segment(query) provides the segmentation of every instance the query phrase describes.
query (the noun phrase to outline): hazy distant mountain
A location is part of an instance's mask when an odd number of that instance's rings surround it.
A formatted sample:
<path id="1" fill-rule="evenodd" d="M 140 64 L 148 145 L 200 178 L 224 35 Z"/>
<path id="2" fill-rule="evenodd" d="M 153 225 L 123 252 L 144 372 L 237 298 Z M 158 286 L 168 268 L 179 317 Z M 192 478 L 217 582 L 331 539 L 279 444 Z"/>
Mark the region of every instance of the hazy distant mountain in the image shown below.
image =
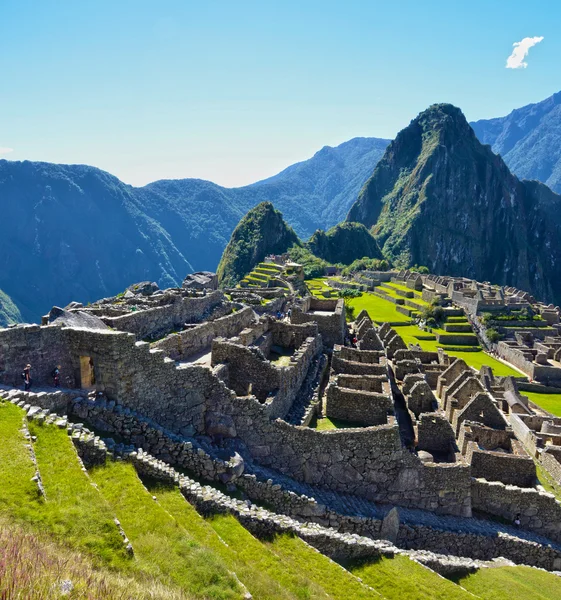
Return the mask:
<path id="1" fill-rule="evenodd" d="M 555 191 L 561 194 L 561 91 L 543 101 L 514 110 L 508 116 L 472 122 L 471 126 L 482 143 L 491 145 L 494 152 L 501 155 L 512 172 L 522 179 L 534 179 L 545 183 Z"/>
<path id="2" fill-rule="evenodd" d="M 142 188 L 135 188 L 98 169 L 82 165 L 59 165 L 47 163 L 0 161 L 0 208 L 4 225 L 0 243 L 0 287 L 14 302 L 25 320 L 37 320 L 55 304 L 63 305 L 72 300 L 86 302 L 121 291 L 132 282 L 151 279 L 164 286 L 179 284 L 191 270 L 215 269 L 236 225 L 247 212 L 262 201 L 272 200 L 301 238 L 307 239 L 318 228 L 330 228 L 345 214 L 382 154 L 388 141 L 374 138 L 356 138 L 336 148 L 325 147 L 309 160 L 290 167 L 273 178 L 246 187 L 230 189 L 205 181 L 194 179 L 157 181 Z M 11 308 L 5 313 L 15 314 Z"/>
<path id="3" fill-rule="evenodd" d="M 387 259 L 400 266 L 425 265 L 434 273 L 471 277 L 500 284 L 514 285 L 534 293 L 541 299 L 561 303 L 561 197 L 539 182 L 518 180 L 509 170 L 501 158 L 479 142 L 460 109 L 448 104 L 433 105 L 412 121 L 388 147 L 349 213 L 348 220 L 362 223 L 371 229 Z"/>

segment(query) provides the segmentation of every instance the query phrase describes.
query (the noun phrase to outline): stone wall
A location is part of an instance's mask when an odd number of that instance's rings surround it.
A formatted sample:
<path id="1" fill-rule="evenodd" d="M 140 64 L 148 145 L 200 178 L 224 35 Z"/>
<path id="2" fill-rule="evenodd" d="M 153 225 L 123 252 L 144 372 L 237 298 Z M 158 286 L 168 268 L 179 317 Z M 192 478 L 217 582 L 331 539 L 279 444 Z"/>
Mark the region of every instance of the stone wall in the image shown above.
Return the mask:
<path id="1" fill-rule="evenodd" d="M 456 442 L 453 429 L 448 421 L 443 414 L 437 413 L 422 413 L 417 428 L 417 446 L 419 450 L 423 450 L 433 454 L 439 454 L 446 455 L 453 457 L 455 452 Z"/>
<path id="2" fill-rule="evenodd" d="M 345 318 L 344 299 L 332 300 L 323 300 L 308 295 L 302 302 L 300 306 L 294 306 L 291 311 L 291 323 L 298 324 L 316 322 L 326 348 L 330 348 L 337 344 L 341 344 L 344 342 L 346 325 Z"/>
<path id="3" fill-rule="evenodd" d="M 203 321 L 214 307 L 225 301 L 225 297 L 222 291 L 216 290 L 206 295 L 196 296 L 177 297 L 176 301 L 170 304 L 140 310 L 116 317 L 103 317 L 103 321 L 113 329 L 133 333 L 138 339 L 153 338 L 162 333 L 165 334 L 175 329 L 179 329 L 186 323 L 197 323 Z"/>
<path id="4" fill-rule="evenodd" d="M 561 541 L 561 505 L 552 494 L 529 488 L 521 488 L 497 482 L 490 482 L 483 479 L 472 479 L 472 503 L 473 509 L 512 521 L 520 514 L 521 528 L 530 530 L 545 536 L 557 542 Z"/>
<path id="5" fill-rule="evenodd" d="M 469 467 L 462 465 L 423 465 L 417 456 L 402 447 L 398 427 L 389 425 L 359 429 L 344 429 L 323 431 L 293 426 L 279 420 L 269 421 L 264 408 L 252 397 L 231 398 L 231 405 L 222 407 L 221 412 L 232 416 L 238 436 L 245 442 L 257 462 L 276 469 L 298 480 L 336 491 L 355 494 L 378 501 L 423 508 L 441 513 L 470 515 L 470 481 Z"/>
<path id="6" fill-rule="evenodd" d="M 242 330 L 250 325 L 257 318 L 251 307 L 246 307 L 238 311 L 212 321 L 207 321 L 203 323 L 179 332 L 173 333 L 158 341 L 151 344 L 151 348 L 160 350 L 167 356 L 176 361 L 182 361 L 203 350 L 210 347 L 213 340 L 218 337 L 230 338 L 238 335 Z"/>
<path id="7" fill-rule="evenodd" d="M 255 349 L 221 339 L 214 339 L 212 346 L 212 362 L 213 366 L 223 363 L 227 364 L 229 368 L 228 386 L 241 396 L 251 393 L 266 405 L 268 413 L 271 418 L 284 417 L 290 409 L 295 398 L 305 379 L 311 364 L 321 351 L 322 347 L 321 336 L 306 339 L 290 358 L 290 366 L 277 367 L 262 354 Z"/>
<path id="8" fill-rule="evenodd" d="M 502 341 L 497 344 L 497 350 L 500 357 L 506 360 L 514 365 L 529 376 L 531 380 L 536 380 L 548 384 L 557 385 L 561 384 L 561 368 L 553 366 L 541 365 L 527 359 L 524 353 L 517 347 L 511 346 Z"/>
<path id="9" fill-rule="evenodd" d="M 536 479 L 536 471 L 534 461 L 528 456 L 479 449 L 475 442 L 467 443 L 466 459 L 471 465 L 473 477 L 486 479 L 488 481 L 501 482 L 508 485 L 517 486 L 523 488 L 531 488 L 535 485 Z"/>
<path id="10" fill-rule="evenodd" d="M 339 386 L 338 381 L 334 380 L 328 385 L 326 392 L 325 413 L 327 417 L 338 419 L 362 425 L 381 425 L 388 423 L 388 416 L 393 414 L 393 399 L 390 393 L 381 393 L 351 389 Z"/>
<path id="11" fill-rule="evenodd" d="M 540 456 L 540 462 L 557 484 L 561 484 L 561 446 L 547 446 L 542 452 Z"/>

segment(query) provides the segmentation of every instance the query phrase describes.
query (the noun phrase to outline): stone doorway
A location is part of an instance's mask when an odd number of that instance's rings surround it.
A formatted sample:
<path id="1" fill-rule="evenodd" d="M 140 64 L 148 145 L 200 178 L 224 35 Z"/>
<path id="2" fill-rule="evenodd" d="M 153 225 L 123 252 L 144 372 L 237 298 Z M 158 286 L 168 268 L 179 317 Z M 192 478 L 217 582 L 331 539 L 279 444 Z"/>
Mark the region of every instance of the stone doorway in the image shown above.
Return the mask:
<path id="1" fill-rule="evenodd" d="M 80 363 L 81 389 L 91 389 L 95 384 L 95 377 L 94 364 L 93 359 L 89 356 L 80 356 Z"/>

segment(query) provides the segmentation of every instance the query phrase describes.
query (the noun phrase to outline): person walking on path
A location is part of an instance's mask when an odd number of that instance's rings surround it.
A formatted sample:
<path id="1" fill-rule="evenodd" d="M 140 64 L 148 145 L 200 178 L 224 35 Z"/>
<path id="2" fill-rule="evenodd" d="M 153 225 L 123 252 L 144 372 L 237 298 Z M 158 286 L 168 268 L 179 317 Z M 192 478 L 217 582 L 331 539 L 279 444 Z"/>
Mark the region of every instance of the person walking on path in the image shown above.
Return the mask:
<path id="1" fill-rule="evenodd" d="M 22 373 L 22 378 L 24 382 L 24 390 L 26 391 L 30 390 L 32 384 L 31 373 L 30 375 L 31 365 L 27 364 Z"/>

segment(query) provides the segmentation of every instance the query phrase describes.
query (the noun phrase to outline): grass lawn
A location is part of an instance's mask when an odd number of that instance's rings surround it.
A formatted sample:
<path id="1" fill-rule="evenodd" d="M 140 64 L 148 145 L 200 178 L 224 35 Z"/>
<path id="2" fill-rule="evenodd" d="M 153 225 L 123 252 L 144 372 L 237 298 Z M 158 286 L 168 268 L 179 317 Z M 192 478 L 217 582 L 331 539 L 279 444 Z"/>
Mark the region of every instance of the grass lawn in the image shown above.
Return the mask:
<path id="1" fill-rule="evenodd" d="M 318 418 L 315 422 L 315 427 L 312 423 L 312 428 L 316 428 L 319 431 L 324 431 L 336 429 L 353 428 L 360 428 L 363 426 L 336 419 L 331 419 L 327 417 L 322 418 Z"/>
<path id="2" fill-rule="evenodd" d="M 372 563 L 366 562 L 350 568 L 351 572 L 379 592 L 388 600 L 431 600 L 439 598 L 450 600 L 466 600 L 473 599 L 473 596 L 454 583 L 442 577 L 430 570 L 404 556 L 397 555 L 393 558 L 384 558 Z"/>
<path id="3" fill-rule="evenodd" d="M 215 551 L 237 575 L 255 598 L 276 598 L 280 599 L 297 598 L 312 598 L 325 596 L 306 577 L 305 573 L 298 573 L 289 569 L 280 558 L 254 537 L 231 515 L 217 515 L 207 520 L 203 519 L 192 505 L 185 500 L 178 488 L 165 486 L 158 484 L 148 484 L 150 493 L 156 496 L 160 505 L 164 508 L 201 544 Z"/>
<path id="4" fill-rule="evenodd" d="M 405 292 L 413 292 L 413 297 L 408 299 L 414 302 L 423 307 L 431 304 L 423 300 L 422 297 L 422 293 L 411 289 L 404 285 L 399 284 L 391 282 L 388 282 L 384 285 L 389 286 L 395 290 L 399 290 Z M 398 294 L 397 297 L 404 297 Z M 384 290 L 387 291 L 387 288 Z"/>
<path id="5" fill-rule="evenodd" d="M 370 293 L 363 293 L 360 297 L 348 299 L 348 304 L 355 309 L 355 315 L 358 315 L 363 309 L 367 311 L 371 319 L 377 323 L 388 322 L 398 322 L 406 324 L 411 323 L 411 319 L 405 315 L 397 311 L 395 305 L 389 301 Z"/>
<path id="6" fill-rule="evenodd" d="M 29 442 L 24 438 L 22 430 L 24 411 L 8 402 L 0 401 L 0 511 L 4 514 L 10 514 L 23 519 L 30 519 L 35 518 L 43 503 L 42 497 L 39 495 L 37 485 L 30 480 L 35 474 L 35 469 L 29 452 L 25 445 Z"/>
<path id="7" fill-rule="evenodd" d="M 528 397 L 533 402 L 546 411 L 556 416 L 561 417 L 561 394 L 549 394 L 538 392 L 521 391 L 520 393 Z"/>
<path id="8" fill-rule="evenodd" d="M 129 463 L 118 461 L 91 470 L 91 476 L 104 497 L 110 504 L 132 544 L 135 552 L 135 561 L 146 571 L 163 581 L 173 583 L 189 594 L 199 598 L 231 599 L 243 597 L 241 587 L 220 556 L 198 543 L 159 503 L 155 502 L 138 477 L 134 467 Z"/>
<path id="9" fill-rule="evenodd" d="M 37 514 L 38 524 L 53 532 L 67 543 L 73 546 L 82 548 L 111 565 L 125 567 L 131 562 L 125 551 L 119 531 L 113 520 L 114 516 L 108 505 L 93 486 L 87 474 L 83 472 L 72 443 L 65 429 L 60 429 L 53 425 L 40 425 L 32 420 L 29 424 L 30 434 L 37 436 L 34 448 L 47 499 L 43 510 Z"/>
<path id="10" fill-rule="evenodd" d="M 460 580 L 459 584 L 467 590 L 484 600 L 516 600 L 520 599 L 545 600 L 558 600 L 561 596 L 561 578 L 549 573 L 527 567 L 502 567 L 498 568 L 484 568 Z"/>
<path id="11" fill-rule="evenodd" d="M 313 581 L 323 589 L 329 598 L 337 600 L 352 600 L 375 599 L 380 600 L 382 596 L 359 581 L 356 577 L 328 558 L 306 544 L 300 538 L 285 535 L 275 537 L 272 542 L 265 543 L 274 553 L 280 556 L 284 563 L 299 572 L 305 573 L 308 578 Z"/>
<path id="12" fill-rule="evenodd" d="M 450 350 L 449 355 L 464 359 L 468 365 L 478 370 L 484 365 L 491 367 L 495 376 L 505 377 L 504 376 L 526 377 L 525 374 L 505 364 L 483 351 L 473 352 L 451 351 Z"/>

